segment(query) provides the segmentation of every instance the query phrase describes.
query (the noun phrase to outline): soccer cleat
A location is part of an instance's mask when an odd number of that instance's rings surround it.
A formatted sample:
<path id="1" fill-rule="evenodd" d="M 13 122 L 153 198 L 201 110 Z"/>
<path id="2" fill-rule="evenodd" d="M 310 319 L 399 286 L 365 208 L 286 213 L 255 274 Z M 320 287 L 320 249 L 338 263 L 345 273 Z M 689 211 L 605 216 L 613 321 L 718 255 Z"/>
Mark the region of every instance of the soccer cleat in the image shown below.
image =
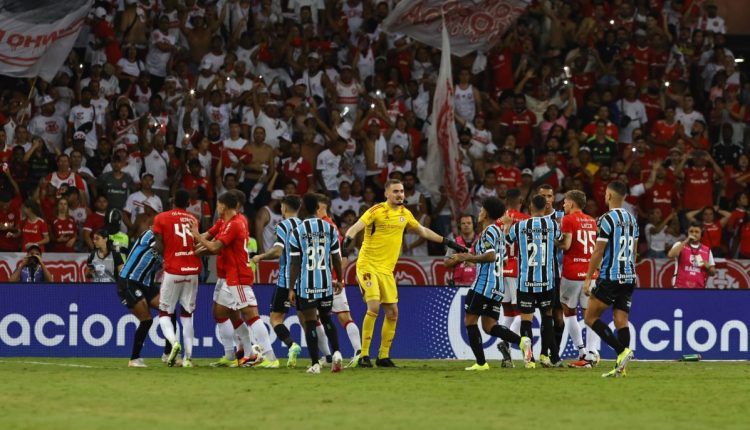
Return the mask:
<path id="1" fill-rule="evenodd" d="M 257 361 L 258 361 L 256 356 L 256 358 L 250 357 L 243 357 L 237 361 L 237 366 L 234 367 L 240 367 L 244 368 L 251 367 L 255 366 Z"/>
<path id="2" fill-rule="evenodd" d="M 165 353 L 163 353 L 161 357 L 162 364 L 163 363 L 167 363 L 169 355 Z"/>
<path id="3" fill-rule="evenodd" d="M 274 360 L 264 360 L 259 363 L 254 366 L 257 367 L 265 369 L 277 369 L 280 367 L 280 363 L 278 359 Z"/>
<path id="4" fill-rule="evenodd" d="M 629 348 L 625 348 L 617 357 L 616 366 L 618 373 L 623 373 L 628 364 L 630 360 L 632 360 L 634 356 L 633 352 Z"/>
<path id="5" fill-rule="evenodd" d="M 579 360 L 569 363 L 568 366 L 570 368 L 592 368 L 594 364 L 590 361 L 585 359 L 579 359 Z"/>
<path id="6" fill-rule="evenodd" d="M 508 343 L 504 341 L 502 341 L 496 346 L 503 357 L 502 361 L 503 363 L 508 362 L 510 362 L 512 368 L 512 363 L 510 347 Z M 502 366 L 505 367 L 507 366 Z"/>
<path id="7" fill-rule="evenodd" d="M 170 367 L 174 367 L 178 358 L 178 355 L 181 350 L 181 345 L 179 342 L 175 342 L 173 345 L 170 353 L 167 360 L 167 365 Z"/>
<path id="8" fill-rule="evenodd" d="M 301 348 L 295 341 L 289 349 L 288 354 L 287 367 L 292 368 L 296 367 L 298 357 L 301 352 Z"/>
<path id="9" fill-rule="evenodd" d="M 342 369 L 342 362 L 343 360 L 340 352 L 336 351 L 332 356 L 332 361 L 331 372 L 333 373 L 337 373 L 341 371 Z"/>
<path id="10" fill-rule="evenodd" d="M 244 357 L 244 349 L 242 348 L 238 348 L 235 353 L 235 356 L 237 360 L 238 360 Z"/>
<path id="11" fill-rule="evenodd" d="M 358 367 L 367 368 L 373 368 L 373 365 L 369 356 L 359 356 L 358 358 L 357 356 Z"/>
<path id="12" fill-rule="evenodd" d="M 393 368 L 397 367 L 393 361 L 390 358 L 387 357 L 383 358 L 378 358 L 376 361 L 376 365 L 379 367 L 384 367 Z"/>
<path id="13" fill-rule="evenodd" d="M 554 366 L 549 358 L 549 357 L 543 354 L 540 354 L 539 358 L 539 362 L 542 367 L 545 368 L 550 368 Z"/>
<path id="14" fill-rule="evenodd" d="M 188 358 L 187 358 L 183 360 L 182 367 L 185 368 L 192 368 L 193 366 L 192 360 Z"/>
<path id="15" fill-rule="evenodd" d="M 129 360 L 128 365 L 128 367 L 140 368 L 144 368 L 148 367 L 142 358 L 136 358 L 138 359 Z"/>
<path id="16" fill-rule="evenodd" d="M 533 364 L 533 355 L 531 339 L 527 337 L 522 337 L 520 345 L 524 360 L 525 366 L 527 368 L 534 368 L 535 365 L 530 367 L 529 364 Z"/>
<path id="17" fill-rule="evenodd" d="M 535 369 L 536 367 L 536 363 L 533 361 L 525 363 L 525 368 L 528 369 Z"/>
<path id="18" fill-rule="evenodd" d="M 564 368 L 565 366 L 564 362 L 561 360 L 559 360 L 551 365 L 553 366 L 551 367 L 556 368 Z"/>
<path id="19" fill-rule="evenodd" d="M 479 363 L 475 363 L 471 366 L 465 368 L 465 371 L 485 371 L 490 369 L 490 365 L 486 362 L 482 365 L 477 364 Z"/>
<path id="20" fill-rule="evenodd" d="M 319 363 L 321 367 L 331 367 L 332 365 L 332 357 L 331 355 L 327 355 L 319 360 Z"/>
<path id="21" fill-rule="evenodd" d="M 359 356 L 357 355 L 355 355 L 349 362 L 345 367 L 346 368 L 354 368 L 358 367 L 359 363 Z"/>
<path id="22" fill-rule="evenodd" d="M 306 373 L 311 374 L 320 374 L 321 372 L 320 365 L 321 364 L 317 363 L 308 368 L 306 372 Z"/>
<path id="23" fill-rule="evenodd" d="M 222 357 L 217 361 L 209 364 L 210 367 L 219 368 L 238 367 L 238 360 L 234 359 L 234 360 L 227 359 L 226 357 Z"/>
<path id="24" fill-rule="evenodd" d="M 511 360 L 502 360 L 501 364 L 501 368 L 514 368 L 515 366 L 513 361 Z"/>
<path id="25" fill-rule="evenodd" d="M 622 376 L 620 372 L 619 373 L 617 368 L 615 368 L 610 371 L 603 374 L 602 375 L 603 378 L 617 378 L 621 376 Z"/>

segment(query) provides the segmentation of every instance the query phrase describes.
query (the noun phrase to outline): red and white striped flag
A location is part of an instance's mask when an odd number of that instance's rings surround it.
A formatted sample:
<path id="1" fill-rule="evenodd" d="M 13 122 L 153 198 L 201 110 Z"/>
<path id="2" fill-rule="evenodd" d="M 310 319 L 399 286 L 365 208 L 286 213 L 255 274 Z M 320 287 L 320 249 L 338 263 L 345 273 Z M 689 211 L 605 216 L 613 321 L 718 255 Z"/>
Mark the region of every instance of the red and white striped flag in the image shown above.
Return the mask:
<path id="1" fill-rule="evenodd" d="M 455 218 L 466 210 L 470 202 L 470 197 L 466 178 L 462 171 L 459 153 L 459 140 L 455 124 L 454 109 L 454 90 L 451 63 L 451 51 L 450 40 L 446 27 L 442 27 L 442 48 L 441 63 L 434 96 L 432 118 L 428 134 L 428 147 L 425 173 L 422 179 L 424 186 L 433 193 L 437 194 L 441 185 L 445 187 L 450 203 L 451 210 Z"/>

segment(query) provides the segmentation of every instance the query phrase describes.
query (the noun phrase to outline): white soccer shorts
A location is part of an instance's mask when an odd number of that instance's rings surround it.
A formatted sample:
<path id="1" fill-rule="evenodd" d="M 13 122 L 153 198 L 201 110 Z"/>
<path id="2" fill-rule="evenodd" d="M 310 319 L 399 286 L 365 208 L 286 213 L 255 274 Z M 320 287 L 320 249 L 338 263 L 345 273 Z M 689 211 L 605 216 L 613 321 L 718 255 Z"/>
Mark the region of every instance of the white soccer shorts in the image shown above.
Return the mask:
<path id="1" fill-rule="evenodd" d="M 334 294 L 333 298 L 332 313 L 336 314 L 341 313 L 350 312 L 348 301 L 346 294 L 346 289 L 343 289 L 340 294 Z"/>
<path id="2" fill-rule="evenodd" d="M 560 302 L 564 304 L 570 309 L 574 309 L 580 305 L 583 309 L 587 308 L 588 302 L 588 298 L 583 291 L 583 285 L 584 281 L 570 280 L 563 277 L 560 284 Z M 592 281 L 592 288 L 594 286 Z"/>
<path id="3" fill-rule="evenodd" d="M 225 281 L 225 279 L 223 278 L 217 278 L 216 284 L 215 287 L 213 294 L 213 302 L 217 302 L 222 285 Z"/>
<path id="4" fill-rule="evenodd" d="M 191 313 L 195 310 L 198 285 L 198 275 L 178 275 L 165 272 L 163 278 L 160 291 L 160 300 L 159 309 L 163 312 L 174 313 L 178 301 L 183 311 Z"/>
<path id="5" fill-rule="evenodd" d="M 517 290 L 518 278 L 514 277 L 503 277 L 504 286 L 505 288 L 504 295 L 500 303 L 506 303 L 517 304 Z"/>
<path id="6" fill-rule="evenodd" d="M 215 302 L 220 305 L 233 310 L 239 310 L 251 306 L 257 307 L 257 300 L 251 286 L 247 285 L 229 286 L 224 279 Z"/>

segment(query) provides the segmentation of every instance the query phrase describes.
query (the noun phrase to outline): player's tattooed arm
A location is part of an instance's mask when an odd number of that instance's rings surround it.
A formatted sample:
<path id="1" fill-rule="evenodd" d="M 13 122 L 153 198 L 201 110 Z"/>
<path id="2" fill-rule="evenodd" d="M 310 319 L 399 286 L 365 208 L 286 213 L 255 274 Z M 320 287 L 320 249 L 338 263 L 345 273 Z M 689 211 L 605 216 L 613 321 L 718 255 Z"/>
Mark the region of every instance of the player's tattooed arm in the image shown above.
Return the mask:
<path id="1" fill-rule="evenodd" d="M 281 255 L 283 251 L 282 246 L 274 245 L 269 251 L 264 253 L 258 254 L 252 257 L 253 262 L 258 263 L 261 261 L 266 260 L 278 259 Z"/>

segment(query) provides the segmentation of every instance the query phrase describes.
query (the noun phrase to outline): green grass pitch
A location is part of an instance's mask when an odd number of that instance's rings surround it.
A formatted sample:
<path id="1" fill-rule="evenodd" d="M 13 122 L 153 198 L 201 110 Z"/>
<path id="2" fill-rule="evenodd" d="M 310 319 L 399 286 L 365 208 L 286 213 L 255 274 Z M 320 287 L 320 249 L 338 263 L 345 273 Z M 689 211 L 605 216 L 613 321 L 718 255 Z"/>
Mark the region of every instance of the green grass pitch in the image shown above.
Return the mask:
<path id="1" fill-rule="evenodd" d="M 490 371 L 477 373 L 464 372 L 467 361 L 433 360 L 398 360 L 399 369 L 346 369 L 340 374 L 306 375 L 303 368 L 271 370 L 253 369 L 215 369 L 207 366 L 209 360 L 196 360 L 197 368 L 167 368 L 157 359 L 147 359 L 148 369 L 128 369 L 124 359 L 96 359 L 0 358 L 0 429 L 240 429 L 490 429 L 537 428 L 636 429 L 748 429 L 747 407 L 750 400 L 750 367 L 747 362 L 632 362 L 626 378 L 604 379 L 599 376 L 612 364 L 604 362 L 596 369 L 501 369 L 496 361 Z"/>

